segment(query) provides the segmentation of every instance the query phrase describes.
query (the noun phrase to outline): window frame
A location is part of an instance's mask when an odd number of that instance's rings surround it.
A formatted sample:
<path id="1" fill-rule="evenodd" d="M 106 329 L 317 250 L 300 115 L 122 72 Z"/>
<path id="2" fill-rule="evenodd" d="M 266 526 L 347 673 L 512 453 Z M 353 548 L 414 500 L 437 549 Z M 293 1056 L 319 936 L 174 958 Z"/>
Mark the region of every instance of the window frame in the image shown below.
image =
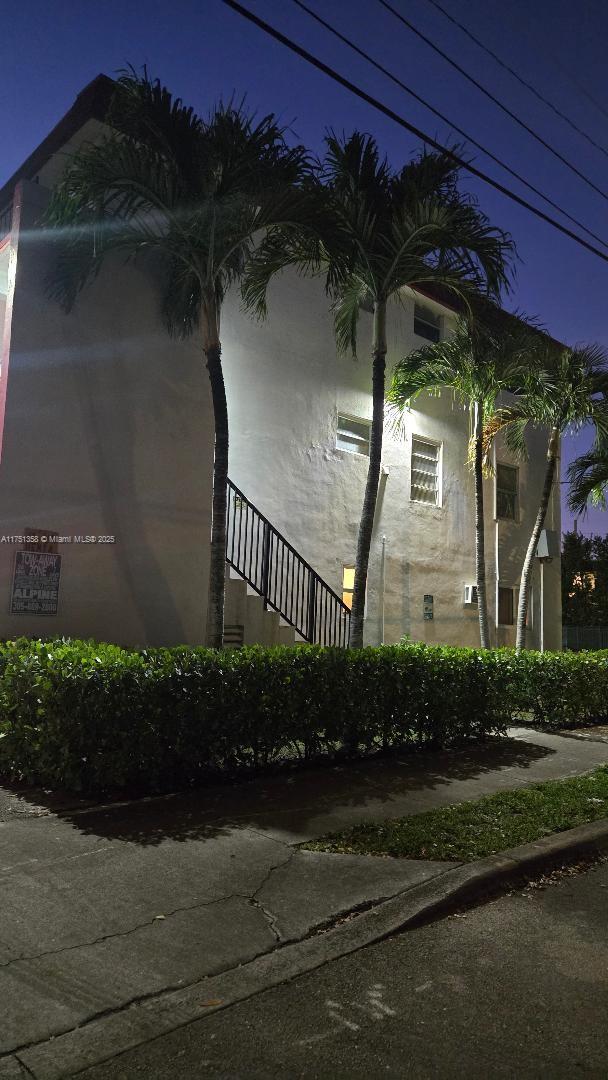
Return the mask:
<path id="1" fill-rule="evenodd" d="M 354 564 L 343 564 L 342 569 L 342 578 L 341 593 L 342 601 L 349 610 L 352 610 L 352 601 L 354 590 L 354 580 L 355 568 Z M 353 588 L 345 588 L 345 577 L 347 571 L 351 571 L 353 576 Z M 350 605 L 344 598 L 346 594 L 350 595 Z"/>
<path id="2" fill-rule="evenodd" d="M 498 585 L 497 600 L 498 609 L 497 612 L 497 626 L 506 628 L 510 628 L 516 626 L 515 588 L 511 586 L 504 586 Z M 503 622 L 500 617 L 501 613 L 500 593 L 506 593 L 510 594 L 511 616 L 511 622 Z"/>
<path id="3" fill-rule="evenodd" d="M 370 454 L 371 429 L 372 423 L 369 419 L 353 415 L 338 409 L 336 416 L 336 424 L 335 449 L 341 452 L 353 455 L 359 457 L 363 457 L 369 460 Z M 367 440 L 362 436 L 354 432 L 350 432 L 346 429 L 341 429 L 341 421 L 345 421 L 349 423 L 360 425 L 366 428 L 368 433 Z M 341 434 L 347 438 L 351 438 L 355 444 L 358 442 L 367 446 L 367 450 L 363 452 L 354 448 L 349 448 L 338 444 L 338 440 Z"/>
<path id="4" fill-rule="evenodd" d="M 520 488 L 519 467 L 509 462 L 496 461 L 496 466 L 494 490 L 494 512 L 495 520 L 500 521 L 519 522 L 519 492 Z M 515 488 L 514 492 L 509 491 L 503 487 L 499 489 L 498 477 L 500 468 L 506 468 L 515 473 Z M 514 495 L 514 511 L 513 516 L 506 516 L 498 513 L 499 507 L 499 490 L 504 495 Z"/>
<path id="5" fill-rule="evenodd" d="M 441 508 L 443 504 L 442 497 L 442 489 L 443 471 L 442 467 L 443 457 L 443 443 L 425 436 L 419 435 L 413 431 L 411 436 L 410 457 L 410 502 L 418 506 L 424 506 L 428 508 Z M 412 482 L 413 471 L 414 443 L 417 442 L 435 448 L 437 452 L 436 495 L 436 502 L 429 502 L 423 499 L 418 499 L 413 496 L 413 480 Z"/>
<path id="6" fill-rule="evenodd" d="M 442 340 L 442 332 L 441 315 L 435 313 L 432 309 L 417 301 L 414 304 L 413 327 L 414 335 L 432 343 L 436 343 Z M 430 334 L 424 333 L 420 333 L 417 328 L 417 325 L 426 326 L 434 332 Z"/>

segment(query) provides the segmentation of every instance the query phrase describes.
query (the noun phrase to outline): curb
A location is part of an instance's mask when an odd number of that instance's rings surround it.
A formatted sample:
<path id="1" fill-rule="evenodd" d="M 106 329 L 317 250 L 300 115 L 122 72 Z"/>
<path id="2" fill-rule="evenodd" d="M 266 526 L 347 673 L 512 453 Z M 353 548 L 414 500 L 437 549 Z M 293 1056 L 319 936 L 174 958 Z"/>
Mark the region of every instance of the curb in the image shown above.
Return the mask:
<path id="1" fill-rule="evenodd" d="M 179 1028 L 381 940 L 396 933 L 427 922 L 500 892 L 504 887 L 532 879 L 541 872 L 586 857 L 597 857 L 608 851 L 608 818 L 553 835 L 470 864 L 460 864 L 334 927 L 285 946 L 217 976 L 211 976 L 177 991 L 167 991 L 86 1022 L 73 1030 L 0 1059 L 0 1080 L 24 1080 L 25 1076 L 41 1080 L 62 1080 Z"/>

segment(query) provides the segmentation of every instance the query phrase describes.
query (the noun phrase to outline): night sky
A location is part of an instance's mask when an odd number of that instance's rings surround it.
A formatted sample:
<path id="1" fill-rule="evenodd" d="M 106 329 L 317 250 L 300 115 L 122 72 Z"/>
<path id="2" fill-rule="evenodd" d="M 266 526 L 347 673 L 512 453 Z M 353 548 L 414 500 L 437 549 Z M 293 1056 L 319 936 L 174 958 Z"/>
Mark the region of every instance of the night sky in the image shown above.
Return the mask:
<path id="1" fill-rule="evenodd" d="M 100 71 L 111 75 L 128 63 L 147 68 L 202 113 L 219 97 L 246 94 L 249 105 L 263 112 L 275 111 L 312 150 L 320 150 L 326 127 L 349 131 L 356 127 L 373 133 L 396 166 L 418 149 L 415 139 L 292 54 L 216 0 L 135 3 L 91 0 L 24 0 L 6 10 L 3 18 L 2 91 L 0 98 L 0 183 L 7 179 L 71 105 L 78 91 Z M 444 6 L 600 144 L 607 153 L 593 148 L 494 62 L 426 0 L 392 0 L 398 9 L 608 194 L 608 82 L 605 45 L 608 35 L 608 8 L 599 0 L 573 4 L 568 0 L 510 0 L 441 0 Z M 308 4 L 443 112 L 608 242 L 608 202 L 563 166 L 373 0 L 308 0 Z M 537 317 L 553 336 L 569 344 L 596 341 L 608 347 L 608 265 L 472 177 L 464 181 L 494 223 L 512 232 L 520 259 L 514 291 L 504 305 Z M 450 129 L 327 33 L 288 0 L 242 0 L 250 8 L 431 135 L 449 142 Z M 473 158 L 481 168 L 533 202 L 539 200 L 476 150 Z M 608 533 L 608 513 L 593 511 L 578 526 L 585 532 Z M 591 440 L 583 433 L 564 441 L 563 467 Z M 571 518 L 564 512 L 563 528 L 571 527 Z"/>

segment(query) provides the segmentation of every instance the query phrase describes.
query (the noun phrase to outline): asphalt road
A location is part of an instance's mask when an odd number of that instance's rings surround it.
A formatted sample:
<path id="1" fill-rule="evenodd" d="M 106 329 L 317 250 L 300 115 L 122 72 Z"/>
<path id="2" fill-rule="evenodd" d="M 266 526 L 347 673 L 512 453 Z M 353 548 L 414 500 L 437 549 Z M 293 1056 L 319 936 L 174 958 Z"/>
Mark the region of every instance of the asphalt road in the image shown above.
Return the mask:
<path id="1" fill-rule="evenodd" d="M 608 862 L 544 887 L 530 887 L 467 912 L 395 937 L 183 1028 L 78 1075 L 85 1080 L 195 1080 L 265 1080 L 301 1078 L 328 1080 L 374 1080 L 378 1077 L 400 1077 L 408 1080 L 466 1078 L 608 1078 Z"/>

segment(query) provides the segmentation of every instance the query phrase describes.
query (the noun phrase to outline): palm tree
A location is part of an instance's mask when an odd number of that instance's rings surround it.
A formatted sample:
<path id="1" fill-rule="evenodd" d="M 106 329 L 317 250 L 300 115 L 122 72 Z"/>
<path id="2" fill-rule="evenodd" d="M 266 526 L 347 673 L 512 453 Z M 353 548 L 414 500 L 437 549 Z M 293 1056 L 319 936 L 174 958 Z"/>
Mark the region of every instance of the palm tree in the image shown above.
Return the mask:
<path id="1" fill-rule="evenodd" d="M 71 158 L 50 203 L 45 223 L 57 229 L 57 259 L 48 290 L 69 311 L 83 287 L 95 278 L 106 256 L 119 251 L 130 258 L 152 252 L 164 267 L 162 314 L 169 333 L 182 337 L 197 334 L 210 381 L 215 425 L 215 445 L 207 643 L 216 648 L 222 647 L 225 579 L 225 539 L 229 434 L 227 406 L 221 356 L 220 321 L 223 300 L 229 287 L 240 280 L 261 232 L 280 221 L 285 229 L 311 208 L 296 187 L 309 171 L 307 155 L 302 147 L 289 148 L 284 131 L 271 114 L 258 120 L 241 105 L 219 104 L 205 121 L 144 71 L 140 77 L 132 69 L 120 76 L 108 117 L 108 131 L 98 143 L 85 145 Z"/>
<path id="2" fill-rule="evenodd" d="M 432 284 L 444 286 L 452 295 L 464 298 L 485 291 L 495 296 L 507 282 L 507 266 L 513 246 L 506 234 L 492 227 L 473 201 L 457 191 L 458 169 L 449 154 L 425 152 L 396 172 L 381 158 L 374 138 L 357 132 L 341 139 L 330 133 L 326 138 L 326 155 L 320 166 L 317 191 L 321 207 L 316 234 L 292 232 L 286 243 L 277 232 L 269 236 L 252 263 L 244 294 L 246 303 L 263 315 L 268 282 L 274 273 L 294 264 L 304 273 L 323 273 L 332 306 L 337 344 L 341 350 L 356 349 L 359 313 L 362 307 L 373 313 L 372 348 L 372 418 L 368 472 L 358 537 L 351 616 L 350 646 L 361 647 L 369 555 L 381 467 L 384 409 L 387 304 L 393 299 L 400 299 L 405 286 Z"/>
<path id="3" fill-rule="evenodd" d="M 395 413 L 397 428 L 401 428 L 404 413 L 409 401 L 424 391 L 436 393 L 443 388 L 450 388 L 464 405 L 471 410 L 471 425 L 470 460 L 474 469 L 476 578 L 481 648 L 490 648 L 486 579 L 483 477 L 484 471 L 484 431 L 495 413 L 498 395 L 503 391 L 516 389 L 523 380 L 522 358 L 525 353 L 525 343 L 532 330 L 526 325 L 509 320 L 488 305 L 480 317 L 461 316 L 452 335 L 446 339 L 414 351 L 397 364 L 387 398 Z"/>
<path id="4" fill-rule="evenodd" d="M 577 430 L 589 423 L 593 425 L 598 447 L 608 439 L 608 357 L 598 345 L 559 349 L 550 339 L 538 340 L 536 355 L 532 354 L 526 381 L 517 400 L 512 406 L 498 411 L 485 430 L 486 449 L 500 431 L 504 431 L 507 445 L 512 452 L 527 459 L 526 432 L 529 427 L 548 430 L 545 476 L 538 509 L 522 567 L 517 618 L 516 649 L 518 653 L 525 647 L 528 604 L 533 561 L 544 524 L 553 487 L 558 459 L 561 435 L 570 430 Z"/>
<path id="5" fill-rule="evenodd" d="M 568 502 L 570 510 L 574 513 L 581 514 L 585 513 L 589 503 L 603 509 L 607 509 L 608 477 L 608 447 L 601 445 L 597 445 L 571 463 L 568 470 L 568 481 L 570 486 Z"/>

